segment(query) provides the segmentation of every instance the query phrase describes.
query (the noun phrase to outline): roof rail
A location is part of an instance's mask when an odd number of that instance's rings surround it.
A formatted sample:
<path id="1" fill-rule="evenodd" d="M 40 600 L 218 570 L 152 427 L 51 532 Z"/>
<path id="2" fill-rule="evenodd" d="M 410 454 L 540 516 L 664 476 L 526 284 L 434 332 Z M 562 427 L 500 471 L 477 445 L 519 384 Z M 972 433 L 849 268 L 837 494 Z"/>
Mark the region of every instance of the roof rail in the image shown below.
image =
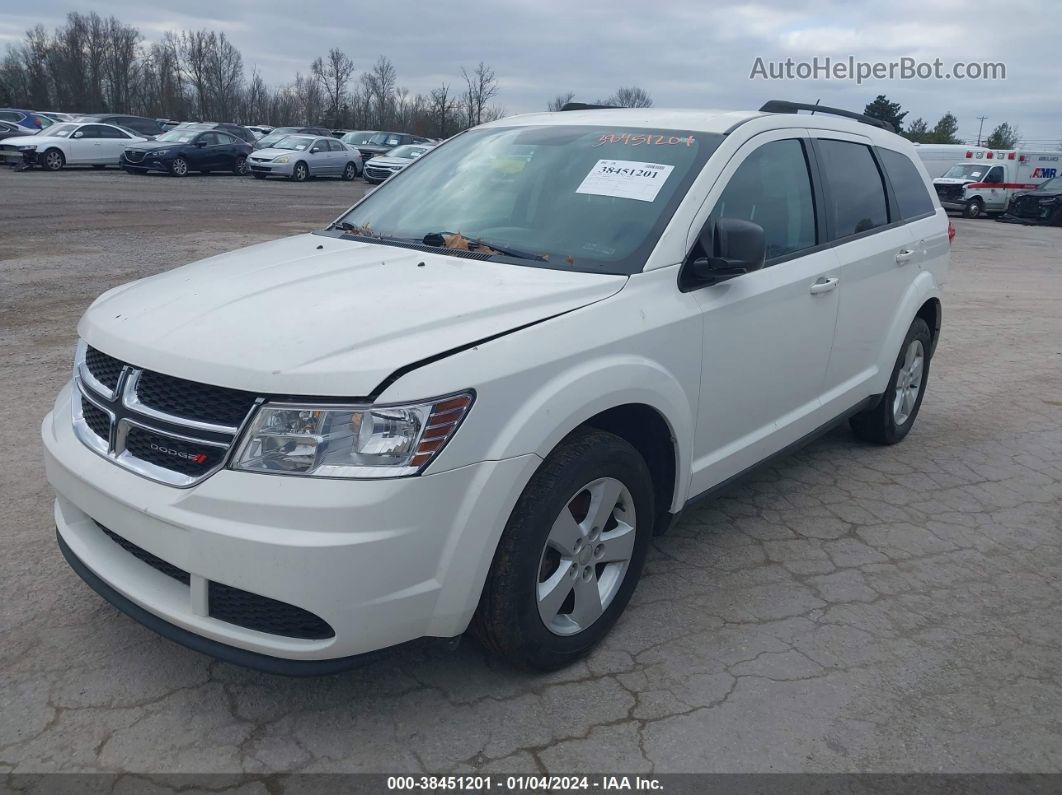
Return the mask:
<path id="1" fill-rule="evenodd" d="M 569 102 L 560 108 L 561 112 L 568 111 L 588 110 L 607 109 L 614 109 L 618 106 L 597 104 L 592 104 L 577 102 Z"/>
<path id="2" fill-rule="evenodd" d="M 800 110 L 825 113 L 851 119 L 892 132 L 896 132 L 894 126 L 888 122 L 865 115 L 841 109 L 814 104 L 802 103 L 797 103 L 781 100 L 769 100 L 760 108 L 760 112 L 773 113 L 790 113 L 795 114 Z"/>

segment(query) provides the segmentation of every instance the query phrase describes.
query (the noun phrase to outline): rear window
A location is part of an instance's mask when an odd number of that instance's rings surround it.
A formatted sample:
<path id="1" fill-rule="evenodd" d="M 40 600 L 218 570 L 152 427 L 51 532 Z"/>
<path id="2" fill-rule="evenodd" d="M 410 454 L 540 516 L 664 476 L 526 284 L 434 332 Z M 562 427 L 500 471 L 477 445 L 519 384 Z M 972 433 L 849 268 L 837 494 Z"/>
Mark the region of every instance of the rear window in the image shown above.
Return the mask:
<path id="1" fill-rule="evenodd" d="M 843 141 L 822 139 L 817 142 L 829 191 L 827 203 L 835 239 L 863 233 L 888 223 L 888 210 L 884 183 L 869 147 L 865 145 Z"/>
<path id="2" fill-rule="evenodd" d="M 905 154 L 886 149 L 879 149 L 878 152 L 897 201 L 901 217 L 907 220 L 934 212 L 934 206 L 924 182 L 916 167 Z"/>

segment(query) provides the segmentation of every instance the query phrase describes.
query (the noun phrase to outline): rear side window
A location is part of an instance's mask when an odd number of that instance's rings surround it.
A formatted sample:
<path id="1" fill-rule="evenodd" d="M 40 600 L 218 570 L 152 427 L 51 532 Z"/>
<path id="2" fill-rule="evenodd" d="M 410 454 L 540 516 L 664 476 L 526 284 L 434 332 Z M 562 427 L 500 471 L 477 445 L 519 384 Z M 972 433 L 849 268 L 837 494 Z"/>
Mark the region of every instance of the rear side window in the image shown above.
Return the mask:
<path id="1" fill-rule="evenodd" d="M 868 146 L 844 141 L 820 139 L 817 144 L 826 181 L 829 187 L 828 210 L 833 222 L 833 238 L 837 239 L 865 232 L 888 223 L 887 199 L 883 180 Z"/>
<path id="2" fill-rule="evenodd" d="M 906 220 L 934 212 L 934 206 L 924 182 L 916 167 L 905 154 L 886 149 L 879 149 L 878 152 L 890 182 L 899 207 L 900 216 Z"/>
<path id="3" fill-rule="evenodd" d="M 792 139 L 767 143 L 750 154 L 735 171 L 713 210 L 713 218 L 734 218 L 753 222 L 764 228 L 767 259 L 777 258 L 816 245 L 814 201 L 805 153 L 799 141 Z"/>

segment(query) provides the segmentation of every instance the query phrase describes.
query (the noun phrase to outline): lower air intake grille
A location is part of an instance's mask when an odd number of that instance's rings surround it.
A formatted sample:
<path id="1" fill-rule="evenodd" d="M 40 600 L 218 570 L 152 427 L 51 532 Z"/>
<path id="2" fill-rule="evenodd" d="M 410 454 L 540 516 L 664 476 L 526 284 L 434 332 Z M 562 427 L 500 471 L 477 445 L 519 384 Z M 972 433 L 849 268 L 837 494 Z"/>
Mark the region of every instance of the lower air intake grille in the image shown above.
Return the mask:
<path id="1" fill-rule="evenodd" d="M 323 619 L 298 607 L 216 582 L 209 582 L 209 615 L 213 618 L 260 632 L 300 639 L 326 639 L 335 636 L 334 630 Z"/>
<path id="2" fill-rule="evenodd" d="M 101 531 L 127 552 L 163 574 L 187 585 L 191 582 L 189 573 L 161 559 L 149 552 L 137 546 L 106 528 L 97 524 Z"/>

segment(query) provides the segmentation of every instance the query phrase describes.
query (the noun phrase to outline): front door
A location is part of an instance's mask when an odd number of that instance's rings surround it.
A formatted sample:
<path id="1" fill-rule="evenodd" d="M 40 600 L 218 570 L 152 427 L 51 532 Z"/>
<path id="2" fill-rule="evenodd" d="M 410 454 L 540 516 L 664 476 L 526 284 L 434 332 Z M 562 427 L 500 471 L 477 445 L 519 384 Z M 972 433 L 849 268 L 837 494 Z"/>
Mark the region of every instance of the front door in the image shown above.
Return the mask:
<path id="1" fill-rule="evenodd" d="M 738 218 L 756 223 L 764 229 L 768 256 L 762 269 L 695 291 L 703 311 L 703 361 L 691 487 L 695 495 L 733 476 L 812 431 L 821 423 L 820 400 L 839 305 L 835 254 L 822 244 L 822 225 L 817 215 L 807 135 L 798 129 L 757 135 L 731 159 L 709 197 L 709 225 L 721 218 Z"/>

